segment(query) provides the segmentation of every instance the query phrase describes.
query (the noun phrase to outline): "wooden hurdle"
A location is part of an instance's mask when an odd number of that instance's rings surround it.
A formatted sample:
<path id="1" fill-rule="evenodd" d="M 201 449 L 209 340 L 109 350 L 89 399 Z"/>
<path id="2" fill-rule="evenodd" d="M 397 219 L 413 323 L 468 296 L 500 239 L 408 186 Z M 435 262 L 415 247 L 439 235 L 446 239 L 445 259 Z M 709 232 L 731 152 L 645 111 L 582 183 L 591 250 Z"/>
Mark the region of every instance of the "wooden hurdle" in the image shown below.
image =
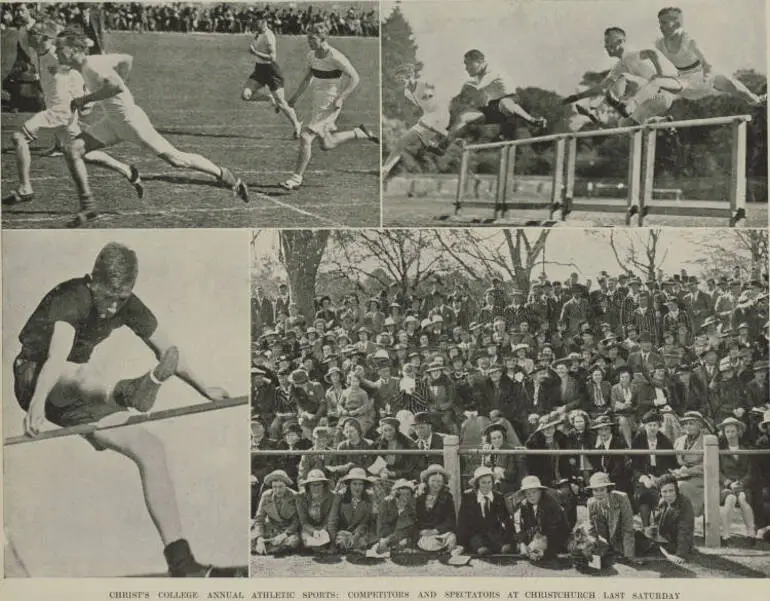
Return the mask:
<path id="1" fill-rule="evenodd" d="M 656 123 L 645 125 L 548 135 L 518 140 L 466 145 L 463 150 L 453 216 L 442 216 L 440 220 L 462 221 L 464 208 L 492 208 L 492 216 L 483 222 L 490 223 L 506 217 L 511 209 L 531 209 L 548 208 L 550 220 L 554 220 L 557 211 L 559 220 L 564 221 L 574 210 L 604 213 L 624 213 L 626 225 L 631 225 L 633 220 L 642 227 L 648 214 L 725 218 L 730 228 L 739 225 L 746 217 L 746 191 L 747 125 L 751 118 L 748 114 L 731 116 Z M 732 130 L 731 161 L 728 197 L 724 203 L 714 203 L 715 206 L 687 206 L 686 202 L 677 202 L 676 206 L 656 206 L 653 200 L 655 155 L 658 131 L 697 127 L 711 127 L 730 125 Z M 575 171 L 578 139 L 628 135 L 629 141 L 629 158 L 626 185 L 627 192 L 625 205 L 593 199 L 574 199 Z M 551 142 L 554 146 L 554 167 L 550 202 L 541 201 L 509 202 L 508 196 L 515 173 L 516 147 Z M 499 150 L 500 154 L 494 201 L 465 198 L 471 154 L 482 150 Z"/>

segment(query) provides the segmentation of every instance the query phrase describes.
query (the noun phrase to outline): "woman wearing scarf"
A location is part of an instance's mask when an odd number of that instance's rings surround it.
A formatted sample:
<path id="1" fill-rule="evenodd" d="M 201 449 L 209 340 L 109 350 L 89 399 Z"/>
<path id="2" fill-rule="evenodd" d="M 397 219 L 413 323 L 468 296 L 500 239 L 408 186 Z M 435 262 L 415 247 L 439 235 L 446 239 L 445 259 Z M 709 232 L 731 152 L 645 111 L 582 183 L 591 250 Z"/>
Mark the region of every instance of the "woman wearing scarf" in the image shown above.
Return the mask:
<path id="1" fill-rule="evenodd" d="M 612 411 L 617 418 L 618 428 L 628 446 L 631 446 L 634 434 L 637 428 L 637 422 L 635 418 L 637 401 L 636 387 L 632 386 L 632 370 L 626 365 L 617 369 L 618 383 L 612 386 L 611 393 L 611 405 Z"/>
<path id="2" fill-rule="evenodd" d="M 756 527 L 755 516 L 750 493 L 752 476 L 751 465 L 751 457 L 747 455 L 720 454 L 719 458 L 721 491 L 720 500 L 722 507 L 723 540 L 730 539 L 730 527 L 735 509 L 739 510 L 752 545 L 754 544 L 757 532 Z M 720 432 L 719 445 L 721 450 L 735 451 L 749 448 L 741 441 L 747 426 L 740 420 L 730 416 L 717 425 Z"/>
<path id="3" fill-rule="evenodd" d="M 457 522 L 457 543 L 468 552 L 479 555 L 487 555 L 497 553 L 511 553 L 515 536 L 514 525 L 502 494 L 494 490 L 494 471 L 483 466 L 476 469 L 470 483 L 472 488 L 463 494 Z"/>
<path id="4" fill-rule="evenodd" d="M 303 490 L 295 496 L 302 546 L 306 549 L 315 552 L 328 550 L 332 552 L 335 550 L 336 526 L 339 498 L 332 492 L 329 480 L 321 469 L 313 469 L 308 473 L 307 477 L 302 483 Z"/>
<path id="5" fill-rule="evenodd" d="M 341 478 L 339 482 L 342 487 L 339 493 L 339 501 L 337 505 L 337 515 L 335 523 L 336 531 L 333 541 L 337 548 L 343 552 L 364 551 L 374 541 L 373 524 L 373 502 L 371 496 L 372 479 L 363 468 L 353 467 L 349 473 Z"/>
<path id="6" fill-rule="evenodd" d="M 421 491 L 416 500 L 416 512 L 418 535 L 417 547 L 422 550 L 435 552 L 440 551 L 450 552 L 456 547 L 457 539 L 455 534 L 456 520 L 454 501 L 448 487 L 449 474 L 440 465 L 432 464 L 420 473 L 420 479 L 422 483 Z"/>
<path id="7" fill-rule="evenodd" d="M 290 552 L 299 548 L 300 544 L 299 531 L 300 527 L 295 499 L 296 493 L 290 488 L 293 482 L 283 470 L 275 470 L 266 476 L 264 486 L 265 490 L 261 496 L 254 523 L 252 554 L 261 555 Z"/>
<path id="8" fill-rule="evenodd" d="M 634 498 L 640 514 L 643 527 L 649 526 L 653 509 L 657 506 L 659 498 L 659 480 L 676 468 L 676 460 L 674 455 L 651 455 L 636 455 L 632 457 Z M 661 415 L 654 409 L 644 414 L 641 421 L 643 427 L 634 438 L 632 444 L 632 449 L 641 450 L 673 450 L 673 443 L 660 431 L 661 423 Z"/>
<path id="9" fill-rule="evenodd" d="M 679 467 L 672 472 L 677 478 L 680 492 L 690 500 L 696 517 L 703 515 L 704 505 L 704 491 L 703 452 L 704 445 L 702 429 L 708 430 L 708 426 L 702 414 L 696 411 L 690 411 L 685 413 L 681 419 L 685 434 L 674 441 L 674 449 L 680 452 L 675 456 Z M 687 451 L 698 451 L 694 453 L 687 453 Z"/>
<path id="10" fill-rule="evenodd" d="M 526 475 L 526 467 L 523 455 L 501 454 L 493 452 L 500 450 L 514 450 L 518 445 L 508 441 L 508 433 L 504 423 L 492 423 L 484 429 L 482 450 L 491 452 L 483 457 L 483 465 L 494 471 L 497 488 L 504 496 L 514 493 L 519 488 L 521 480 Z"/>
<path id="11" fill-rule="evenodd" d="M 533 561 L 552 558 L 565 551 L 570 531 L 565 514 L 553 491 L 542 485 L 539 479 L 535 476 L 527 476 L 522 480 L 522 484 L 518 494 L 523 497 L 520 506 L 520 522 L 521 530 L 518 536 L 518 540 L 520 553 Z"/>
<path id="12" fill-rule="evenodd" d="M 416 449 L 415 443 L 400 431 L 400 421 L 394 417 L 386 417 L 380 420 L 380 436 L 374 443 L 373 448 L 384 451 Z M 416 469 L 414 456 L 398 454 L 380 454 L 384 465 L 377 475 L 382 479 L 387 479 L 391 480 L 414 477 Z"/>
<path id="13" fill-rule="evenodd" d="M 416 543 L 418 532 L 415 501 L 414 496 L 415 486 L 411 481 L 400 479 L 394 483 L 390 493 L 381 504 L 377 513 L 377 542 L 374 548 L 376 553 L 383 554 L 393 549 L 405 550 L 412 547 Z"/>

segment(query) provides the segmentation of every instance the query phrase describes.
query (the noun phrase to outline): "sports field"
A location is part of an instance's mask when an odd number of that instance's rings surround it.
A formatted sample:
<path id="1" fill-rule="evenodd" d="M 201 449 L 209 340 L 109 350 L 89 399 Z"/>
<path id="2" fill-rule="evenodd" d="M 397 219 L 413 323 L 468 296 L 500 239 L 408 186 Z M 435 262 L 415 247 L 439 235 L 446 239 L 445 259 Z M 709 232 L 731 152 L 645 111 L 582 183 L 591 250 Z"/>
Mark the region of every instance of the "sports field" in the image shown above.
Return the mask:
<path id="1" fill-rule="evenodd" d="M 86 227 L 103 228 L 154 227 L 292 227 L 379 226 L 379 148 L 372 143 L 352 142 L 325 153 L 317 147 L 301 190 L 289 193 L 278 186 L 292 173 L 298 144 L 292 140 L 291 127 L 283 115 L 276 115 L 268 103 L 244 103 L 240 98 L 242 86 L 254 66 L 248 51 L 250 35 L 114 33 L 107 40 L 110 51 L 128 53 L 135 57 L 129 85 L 139 105 L 146 111 L 158 130 L 180 149 L 200 153 L 234 171 L 250 186 L 251 202 L 246 205 L 205 175 L 185 170 L 177 170 L 133 145 L 123 143 L 110 150 L 116 157 L 137 167 L 145 181 L 145 198 L 140 202 L 131 187 L 121 176 L 89 166 L 94 196 L 103 215 Z M 42 158 L 37 153 L 53 141 L 48 136 L 33 144 L 32 181 L 36 196 L 34 202 L 3 210 L 2 225 L 6 228 L 62 228 L 78 207 L 77 194 L 62 158 Z M 365 122 L 375 132 L 379 127 L 379 40 L 375 38 L 331 38 L 331 44 L 346 54 L 361 74 L 361 84 L 347 102 L 337 125 L 341 131 Z M 279 60 L 285 76 L 287 94 L 291 94 L 305 73 L 307 48 L 304 37 L 286 37 L 278 40 Z M 21 114 L 2 114 L 2 195 L 7 196 L 17 184 L 11 133 L 30 116 Z M 296 106 L 301 120 L 308 114 L 309 91 Z"/>

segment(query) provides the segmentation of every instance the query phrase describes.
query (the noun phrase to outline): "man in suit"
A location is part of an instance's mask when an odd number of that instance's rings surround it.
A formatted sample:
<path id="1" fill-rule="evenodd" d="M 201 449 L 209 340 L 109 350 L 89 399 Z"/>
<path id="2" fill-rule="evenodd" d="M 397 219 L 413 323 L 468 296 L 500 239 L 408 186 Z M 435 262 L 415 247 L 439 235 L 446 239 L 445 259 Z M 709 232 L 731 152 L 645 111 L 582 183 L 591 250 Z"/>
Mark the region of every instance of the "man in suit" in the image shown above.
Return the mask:
<path id="1" fill-rule="evenodd" d="M 597 472 L 591 476 L 588 487 L 593 495 L 588 501 L 589 520 L 599 536 L 603 537 L 610 544 L 610 552 L 614 555 L 624 559 L 633 561 L 635 557 L 635 538 L 633 524 L 633 510 L 627 494 L 613 489 L 614 484 L 607 473 Z"/>
<path id="2" fill-rule="evenodd" d="M 414 426 L 415 434 L 412 439 L 418 449 L 425 450 L 439 450 L 444 448 L 443 437 L 433 434 L 433 424 L 431 414 L 427 412 L 419 412 L 414 417 Z M 416 466 L 421 471 L 426 469 L 431 464 L 436 463 L 437 456 L 432 455 L 426 455 L 422 457 L 416 457 L 418 465 Z"/>
<path id="3" fill-rule="evenodd" d="M 93 3 L 80 3 L 78 6 L 80 12 L 73 21 L 83 30 L 86 37 L 94 43 L 89 50 L 89 55 L 102 54 L 106 54 L 107 50 L 104 40 L 104 16 L 99 4 Z"/>
<path id="4" fill-rule="evenodd" d="M 700 289 L 697 278 L 693 275 L 688 283 L 689 292 L 684 298 L 684 305 L 691 318 L 693 326 L 696 331 L 702 324 L 705 319 L 711 314 L 713 301 L 708 293 Z"/>
<path id="5" fill-rule="evenodd" d="M 252 299 L 252 316 L 254 329 L 258 332 L 267 327 L 272 327 L 274 324 L 274 314 L 272 301 L 265 296 L 264 288 L 259 285 L 256 289 L 255 295 Z"/>
<path id="6" fill-rule="evenodd" d="M 629 354 L 628 361 L 629 368 L 636 374 L 648 375 L 654 365 L 664 363 L 663 359 L 658 352 L 653 351 L 653 344 L 650 332 L 642 332 L 639 336 L 640 349 Z"/>
<path id="7" fill-rule="evenodd" d="M 289 317 L 289 306 L 291 302 L 289 297 L 288 286 L 285 284 L 279 284 L 279 295 L 275 302 L 274 319 L 277 319 L 278 315 L 284 315 L 285 317 Z"/>

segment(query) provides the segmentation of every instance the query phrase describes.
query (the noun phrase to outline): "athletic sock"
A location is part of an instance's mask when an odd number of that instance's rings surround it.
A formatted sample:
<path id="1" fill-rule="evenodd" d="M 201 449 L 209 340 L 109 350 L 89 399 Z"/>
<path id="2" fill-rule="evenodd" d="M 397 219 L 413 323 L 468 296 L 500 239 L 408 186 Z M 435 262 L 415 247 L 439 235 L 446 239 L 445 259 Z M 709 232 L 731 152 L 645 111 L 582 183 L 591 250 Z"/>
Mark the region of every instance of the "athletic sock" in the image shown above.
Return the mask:
<path id="1" fill-rule="evenodd" d="M 204 571 L 206 568 L 197 562 L 193 555 L 189 544 L 186 539 L 178 539 L 165 547 L 164 554 L 169 568 L 169 572 L 172 577 L 185 577 L 194 573 Z"/>
<path id="2" fill-rule="evenodd" d="M 81 212 L 94 212 L 96 207 L 92 195 L 87 196 L 80 197 Z"/>

